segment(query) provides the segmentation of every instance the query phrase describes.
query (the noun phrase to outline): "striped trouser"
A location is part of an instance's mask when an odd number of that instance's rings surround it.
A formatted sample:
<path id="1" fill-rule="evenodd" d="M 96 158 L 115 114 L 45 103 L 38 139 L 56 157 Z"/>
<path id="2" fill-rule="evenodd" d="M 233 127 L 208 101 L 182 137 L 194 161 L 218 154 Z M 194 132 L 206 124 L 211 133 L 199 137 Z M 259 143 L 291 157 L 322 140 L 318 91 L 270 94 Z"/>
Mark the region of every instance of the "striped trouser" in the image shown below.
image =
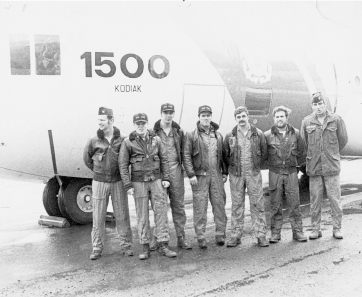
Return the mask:
<path id="1" fill-rule="evenodd" d="M 113 210 L 116 221 L 116 227 L 122 249 L 132 246 L 132 233 L 130 225 L 130 221 L 128 201 L 128 197 L 123 185 L 122 181 L 113 182 L 111 183 L 95 181 L 93 179 L 92 186 L 93 212 L 93 217 L 92 240 L 93 250 L 102 250 L 105 243 L 105 225 L 108 200 L 109 195 L 111 195 Z"/>

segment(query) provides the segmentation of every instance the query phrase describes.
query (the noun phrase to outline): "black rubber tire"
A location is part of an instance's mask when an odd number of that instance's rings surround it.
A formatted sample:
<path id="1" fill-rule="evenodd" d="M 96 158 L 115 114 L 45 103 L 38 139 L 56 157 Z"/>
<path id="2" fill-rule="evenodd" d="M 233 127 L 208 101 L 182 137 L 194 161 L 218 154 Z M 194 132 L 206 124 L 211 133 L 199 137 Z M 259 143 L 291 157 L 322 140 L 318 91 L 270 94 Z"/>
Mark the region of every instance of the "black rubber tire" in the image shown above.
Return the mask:
<path id="1" fill-rule="evenodd" d="M 79 224 L 87 224 L 92 223 L 93 216 L 92 212 L 86 212 L 82 210 L 79 206 L 77 202 L 77 198 L 78 194 L 82 188 L 90 186 L 91 188 L 92 180 L 88 179 L 72 179 L 65 190 L 63 200 L 66 212 L 70 216 L 71 220 Z M 92 203 L 92 199 L 91 201 L 86 203 Z"/>
<path id="2" fill-rule="evenodd" d="M 44 189 L 43 192 L 43 204 L 46 211 L 50 216 L 56 216 L 61 217 L 62 215 L 59 208 L 58 203 L 58 194 L 60 186 L 59 185 L 56 179 L 57 178 L 51 178 L 46 184 Z"/>
<path id="3" fill-rule="evenodd" d="M 64 218 L 66 218 L 71 225 L 75 224 L 75 223 L 71 218 L 67 212 L 65 206 L 64 200 L 65 194 L 65 189 L 66 189 L 63 185 L 63 187 L 59 189 L 58 198 L 58 205 L 61 213 Z"/>

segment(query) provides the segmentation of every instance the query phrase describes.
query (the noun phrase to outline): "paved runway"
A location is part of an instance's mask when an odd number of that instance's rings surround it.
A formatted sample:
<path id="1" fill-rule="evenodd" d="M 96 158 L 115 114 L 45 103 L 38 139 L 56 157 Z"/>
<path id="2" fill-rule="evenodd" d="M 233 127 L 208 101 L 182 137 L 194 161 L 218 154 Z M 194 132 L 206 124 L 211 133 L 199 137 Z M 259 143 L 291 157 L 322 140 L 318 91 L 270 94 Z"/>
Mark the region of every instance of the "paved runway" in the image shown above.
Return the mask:
<path id="1" fill-rule="evenodd" d="M 362 195 L 361 191 L 362 179 L 360 172 L 362 160 L 342 161 L 342 172 L 341 176 L 344 210 L 343 228 L 345 239 L 338 241 L 331 237 L 330 216 L 327 199 L 324 204 L 322 221 L 324 225 L 323 237 L 317 241 L 298 243 L 291 241 L 290 223 L 284 222 L 282 234 L 282 242 L 265 249 L 256 246 L 256 241 L 250 229 L 251 225 L 250 216 L 247 215 L 242 244 L 236 248 L 217 247 L 214 243 L 214 225 L 210 205 L 208 215 L 207 239 L 210 247 L 206 252 L 197 248 L 192 223 L 192 204 L 187 204 L 187 237 L 193 246 L 193 251 L 186 251 L 175 248 L 176 241 L 172 222 L 170 246 L 179 253 L 177 259 L 167 259 L 154 252 L 148 261 L 139 261 L 137 255 L 141 248 L 138 242 L 133 199 L 130 197 L 132 224 L 136 256 L 132 258 L 126 258 L 121 255 L 114 223 L 107 223 L 107 245 L 101 259 L 94 261 L 88 260 L 91 251 L 90 234 L 91 226 L 74 226 L 64 229 L 39 226 L 37 222 L 41 214 L 46 214 L 43 208 L 41 197 L 44 185 L 39 181 L 0 179 L 0 252 L 1 256 L 0 283 L 0 296 L 108 296 L 112 295 L 133 296 L 192 296 L 205 295 L 210 296 L 229 295 L 234 291 L 236 295 L 263 296 L 308 296 L 321 296 L 320 293 L 328 292 L 325 296 L 341 296 L 334 293 L 349 292 L 349 296 L 362 296 L 362 284 L 356 276 L 362 269 L 362 238 L 361 221 Z M 303 222 L 307 234 L 310 226 L 309 205 L 304 205 L 303 210 Z M 227 214 L 230 219 L 230 197 L 228 194 L 227 205 Z M 230 226 L 228 221 L 228 235 Z"/>

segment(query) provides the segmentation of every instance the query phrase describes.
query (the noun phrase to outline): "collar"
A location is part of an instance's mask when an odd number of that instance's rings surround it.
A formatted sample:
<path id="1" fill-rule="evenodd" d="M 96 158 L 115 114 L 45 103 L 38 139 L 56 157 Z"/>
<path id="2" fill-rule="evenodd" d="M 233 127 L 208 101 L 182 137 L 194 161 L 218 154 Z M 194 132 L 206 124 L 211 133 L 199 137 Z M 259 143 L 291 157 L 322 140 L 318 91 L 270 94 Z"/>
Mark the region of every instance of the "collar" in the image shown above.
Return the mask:
<path id="1" fill-rule="evenodd" d="M 327 108 L 326 113 L 325 121 L 328 121 L 330 119 L 331 113 Z M 315 113 L 313 113 L 313 117 L 311 118 L 313 118 L 313 122 L 315 122 L 319 124 L 320 124 L 320 123 Z"/>
<path id="2" fill-rule="evenodd" d="M 290 131 L 292 134 L 296 132 L 295 131 L 294 127 L 290 126 L 292 125 L 287 124 L 286 128 L 286 132 Z M 273 134 L 277 134 L 280 133 L 277 127 L 276 126 L 275 124 L 271 129 L 271 131 Z"/>
<path id="3" fill-rule="evenodd" d="M 136 139 L 138 135 L 137 135 L 136 131 L 132 131 L 134 132 L 131 132 L 129 136 L 129 140 L 131 141 Z M 156 134 L 151 130 L 147 130 L 146 135 L 146 140 L 148 135 L 149 138 L 152 138 L 156 136 Z"/>
<path id="4" fill-rule="evenodd" d="M 161 120 L 158 120 L 154 125 L 154 131 L 156 131 L 156 132 L 160 130 L 161 128 Z M 171 127 L 176 129 L 178 131 L 182 128 L 175 122 L 173 121 L 172 120 Z"/>
<path id="5" fill-rule="evenodd" d="M 253 134 L 257 134 L 257 128 L 252 124 L 250 124 L 250 128 L 249 129 L 252 135 Z M 236 136 L 237 134 L 238 125 L 237 125 L 233 128 L 232 132 L 233 136 Z"/>
<path id="6" fill-rule="evenodd" d="M 120 131 L 117 127 L 113 126 L 113 138 L 120 137 Z M 97 131 L 97 137 L 101 139 L 104 139 L 105 135 L 104 137 L 104 131 L 99 129 Z"/>
<path id="7" fill-rule="evenodd" d="M 219 129 L 219 125 L 212 121 L 211 120 L 210 127 L 210 131 L 217 131 Z M 198 131 L 204 131 L 201 127 L 200 122 L 199 120 L 197 123 L 197 127 Z"/>

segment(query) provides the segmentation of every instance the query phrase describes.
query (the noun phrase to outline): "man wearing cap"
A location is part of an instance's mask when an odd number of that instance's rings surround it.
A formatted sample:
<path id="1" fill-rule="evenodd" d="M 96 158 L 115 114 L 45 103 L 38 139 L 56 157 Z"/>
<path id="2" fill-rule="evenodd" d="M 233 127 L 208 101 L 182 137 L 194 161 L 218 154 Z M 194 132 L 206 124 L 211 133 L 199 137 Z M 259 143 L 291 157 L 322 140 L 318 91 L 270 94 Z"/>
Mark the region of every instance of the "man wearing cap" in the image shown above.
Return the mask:
<path id="1" fill-rule="evenodd" d="M 118 166 L 118 158 L 121 145 L 125 137 L 120 135 L 120 130 L 113 125 L 114 121 L 113 113 L 112 109 L 100 106 L 98 116 L 99 129 L 96 136 L 89 140 L 84 150 L 83 158 L 87 167 L 93 171 L 92 191 L 93 209 L 93 218 L 92 239 L 93 251 L 89 259 L 95 260 L 101 257 L 105 241 L 105 225 L 108 200 L 110 195 L 111 196 L 117 231 L 121 242 L 121 248 L 123 253 L 129 256 L 133 256 L 132 243 L 132 233 L 130 225 L 130 220 L 128 202 L 128 197 L 123 184 Z"/>
<path id="2" fill-rule="evenodd" d="M 281 238 L 281 232 L 283 221 L 283 194 L 285 191 L 286 200 L 289 211 L 289 220 L 291 224 L 294 239 L 300 242 L 307 242 L 307 237 L 303 234 L 302 217 L 299 208 L 300 204 L 299 193 L 299 187 L 297 171 L 297 166 L 305 162 L 305 156 L 304 143 L 300 135 L 299 130 L 288 124 L 288 118 L 291 110 L 284 106 L 277 106 L 272 112 L 275 125 L 269 130 L 264 133 L 266 138 L 268 153 L 269 177 L 270 202 L 271 206 L 271 237 L 268 242 L 277 243 Z"/>
<path id="3" fill-rule="evenodd" d="M 173 121 L 175 113 L 174 105 L 169 103 L 161 104 L 161 119 L 154 124 L 154 131 L 160 138 L 167 151 L 167 155 L 170 178 L 170 187 L 167 187 L 170 201 L 171 210 L 177 238 L 177 245 L 184 249 L 191 249 L 191 246 L 185 241 L 185 230 L 186 218 L 184 196 L 184 180 L 182 166 L 182 146 L 184 135 L 183 131 L 177 123 Z M 151 243 L 150 250 L 155 250 L 158 248 L 156 236 Z"/>
<path id="4" fill-rule="evenodd" d="M 212 108 L 206 105 L 199 107 L 198 113 L 199 119 L 195 130 L 186 134 L 184 142 L 184 167 L 189 178 L 193 193 L 193 215 L 195 232 L 197 236 L 199 247 L 203 249 L 207 248 L 205 233 L 207 218 L 208 199 L 210 199 L 214 215 L 215 229 L 215 240 L 218 245 L 224 245 L 227 221 L 226 211 L 225 213 L 226 196 L 224 188 L 224 184 L 226 181 L 225 168 L 222 156 L 222 145 L 223 139 L 221 134 L 217 131 L 219 127 L 216 123 L 212 122 Z"/>
<path id="5" fill-rule="evenodd" d="M 169 231 L 167 215 L 167 198 L 165 188 L 169 187 L 169 173 L 166 148 L 162 144 L 161 139 L 151 130 L 147 130 L 148 122 L 147 114 L 141 113 L 135 115 L 133 119 L 135 130 L 127 137 L 122 145 L 119 158 L 119 165 L 122 178 L 126 190 L 134 189 L 134 194 L 137 218 L 138 231 L 140 242 L 143 246 L 143 252 L 139 255 L 139 259 L 143 260 L 148 258 L 150 254 L 150 249 L 151 235 L 149 219 L 149 199 L 151 199 L 151 204 L 154 212 L 155 226 L 155 233 L 159 246 L 159 250 L 161 254 L 167 257 L 175 257 L 178 255 L 168 248 L 169 237 Z M 131 180 L 130 178 L 129 165 L 131 165 Z"/>
<path id="6" fill-rule="evenodd" d="M 230 173 L 230 185 L 232 202 L 231 225 L 231 237 L 227 243 L 227 247 L 234 247 L 241 243 L 241 238 L 243 233 L 245 202 L 245 190 L 247 187 L 250 203 L 250 209 L 252 221 L 252 227 L 259 246 L 264 247 L 270 246 L 266 236 L 266 219 L 264 209 L 264 205 L 265 199 L 263 194 L 261 170 L 262 163 L 266 160 L 267 152 L 265 137 L 262 131 L 249 123 L 249 113 L 246 107 L 240 106 L 235 110 L 234 115 L 237 124 L 230 133 L 226 135 L 223 146 L 224 158 L 227 168 L 227 173 Z"/>
<path id="7" fill-rule="evenodd" d="M 345 124 L 341 117 L 336 114 L 332 114 L 327 108 L 326 101 L 321 92 L 313 93 L 311 102 L 313 113 L 302 120 L 301 135 L 305 143 L 307 152 L 306 165 L 307 174 L 309 177 L 309 184 L 311 204 L 311 213 L 312 231 L 309 237 L 311 239 L 317 239 L 322 236 L 321 227 L 321 204 L 325 187 L 330 204 L 332 215 L 333 236 L 337 239 L 343 239 L 343 235 L 341 231 L 342 215 L 342 207 L 340 198 L 341 194 L 340 185 L 340 151 L 344 148 L 348 141 L 348 137 Z"/>

